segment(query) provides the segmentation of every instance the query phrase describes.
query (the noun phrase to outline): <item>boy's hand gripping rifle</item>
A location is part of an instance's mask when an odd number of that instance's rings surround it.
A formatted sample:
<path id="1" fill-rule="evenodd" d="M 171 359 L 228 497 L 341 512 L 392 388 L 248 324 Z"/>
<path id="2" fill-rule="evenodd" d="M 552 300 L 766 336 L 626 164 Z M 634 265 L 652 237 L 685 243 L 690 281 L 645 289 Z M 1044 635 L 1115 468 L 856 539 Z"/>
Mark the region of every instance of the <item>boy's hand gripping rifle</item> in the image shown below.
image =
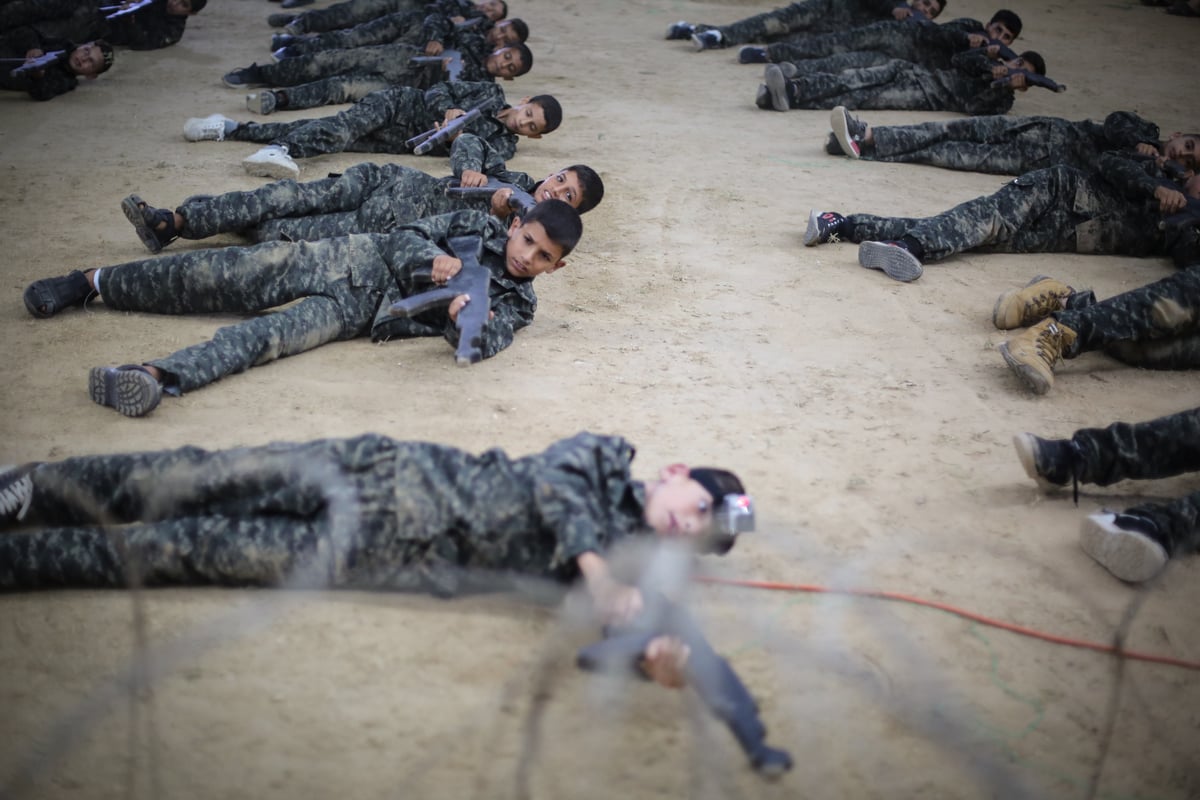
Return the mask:
<path id="1" fill-rule="evenodd" d="M 55 63 L 61 59 L 66 55 L 66 50 L 57 50 L 48 52 L 31 60 L 19 59 L 13 59 L 22 61 L 23 63 L 10 71 L 10 76 L 17 76 L 26 73 L 40 70 Z"/>
<path id="2" fill-rule="evenodd" d="M 482 252 L 482 238 L 478 236 L 449 237 L 448 243 L 455 257 L 462 261 L 462 269 L 443 286 L 430 289 L 395 302 L 388 309 L 392 316 L 411 317 L 437 307 L 449 305 L 458 295 L 469 294 L 470 300 L 458 313 L 456 321 L 459 337 L 456 353 L 456 362 L 463 367 L 482 360 L 482 330 L 490 315 L 490 271 L 478 261 Z"/>
<path id="3" fill-rule="evenodd" d="M 1009 86 L 1016 75 L 1024 75 L 1027 85 L 1041 87 L 1057 93 L 1065 92 L 1067 89 L 1066 85 L 1058 83 L 1052 79 L 1031 70 L 1009 68 L 1008 75 L 992 81 L 992 87 Z"/>
<path id="4" fill-rule="evenodd" d="M 472 121 L 491 109 L 491 105 L 486 103 L 469 110 L 445 125 L 425 131 L 407 140 L 406 147 L 412 148 L 414 155 L 422 155 L 426 154 L 435 148 L 451 141 Z"/>
<path id="5" fill-rule="evenodd" d="M 508 207 L 519 216 L 523 216 L 536 204 L 536 200 L 527 192 L 512 184 L 490 178 L 484 186 L 478 187 L 463 187 L 456 181 L 449 184 L 444 192 L 448 196 L 455 196 L 467 199 L 484 198 L 490 199 L 497 190 L 510 189 L 511 193 L 508 199 Z"/>

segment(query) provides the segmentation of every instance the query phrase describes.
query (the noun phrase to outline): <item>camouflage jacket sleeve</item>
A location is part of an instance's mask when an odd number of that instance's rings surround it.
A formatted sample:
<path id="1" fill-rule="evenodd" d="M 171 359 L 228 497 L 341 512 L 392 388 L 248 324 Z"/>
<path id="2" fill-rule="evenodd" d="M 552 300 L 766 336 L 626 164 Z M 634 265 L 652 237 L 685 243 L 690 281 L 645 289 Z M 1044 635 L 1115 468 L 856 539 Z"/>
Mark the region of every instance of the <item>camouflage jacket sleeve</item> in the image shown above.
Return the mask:
<path id="1" fill-rule="evenodd" d="M 980 48 L 963 51 L 955 54 L 952 59 L 952 66 L 963 79 L 960 95 L 963 113 L 971 115 L 999 115 L 1007 113 L 1012 107 L 1014 100 L 1014 91 L 1006 85 L 992 87 L 992 68 L 998 63 L 988 57 L 984 49 Z"/>
<path id="2" fill-rule="evenodd" d="M 555 533 L 557 540 L 551 569 L 573 568 L 573 560 L 584 552 L 602 552 L 617 538 L 628 533 L 641 522 L 622 512 L 631 488 L 630 466 L 636 451 L 624 438 L 582 433 L 556 443 L 539 456 L 545 463 L 538 476 L 534 499 L 540 516 L 547 527 Z"/>
<path id="3" fill-rule="evenodd" d="M 148 7 L 127 15 L 122 16 L 110 22 L 110 29 L 106 36 L 112 44 L 129 47 L 134 50 L 151 50 L 165 48 L 180 41 L 185 31 L 187 17 L 170 15 L 165 12 L 165 6 L 156 3 Z"/>
<path id="4" fill-rule="evenodd" d="M 1144 201 L 1152 199 L 1157 188 L 1167 178 L 1153 159 L 1146 158 L 1140 159 L 1131 157 L 1128 153 L 1109 151 L 1100 155 L 1097 166 L 1098 173 L 1109 183 L 1115 187 L 1128 199 L 1135 201 Z"/>
<path id="5" fill-rule="evenodd" d="M 67 58 L 76 46 L 72 43 L 64 40 L 41 40 L 37 46 L 46 53 L 63 50 L 64 54 L 55 62 L 39 72 L 30 73 L 27 92 L 33 100 L 45 101 L 74 90 L 79 82 L 77 77 L 67 64 Z"/>
<path id="6" fill-rule="evenodd" d="M 459 178 L 465 170 L 474 170 L 490 175 L 503 170 L 508 159 L 513 154 L 505 148 L 497 148 L 489 141 L 473 133 L 466 132 L 458 136 L 451 145 L 450 156 L 451 171 Z"/>
<path id="7" fill-rule="evenodd" d="M 440 82 L 426 90 L 424 99 L 426 107 L 431 116 L 439 120 L 452 108 L 467 110 L 486 104 L 494 111 L 503 107 L 505 99 L 503 90 L 494 82 L 460 82 Z"/>
<path id="8" fill-rule="evenodd" d="M 1108 115 L 1104 121 L 1103 132 L 1107 145 L 1114 150 L 1133 149 L 1138 143 L 1146 143 L 1158 147 L 1160 132 L 1158 126 L 1132 112 L 1118 111 Z"/>

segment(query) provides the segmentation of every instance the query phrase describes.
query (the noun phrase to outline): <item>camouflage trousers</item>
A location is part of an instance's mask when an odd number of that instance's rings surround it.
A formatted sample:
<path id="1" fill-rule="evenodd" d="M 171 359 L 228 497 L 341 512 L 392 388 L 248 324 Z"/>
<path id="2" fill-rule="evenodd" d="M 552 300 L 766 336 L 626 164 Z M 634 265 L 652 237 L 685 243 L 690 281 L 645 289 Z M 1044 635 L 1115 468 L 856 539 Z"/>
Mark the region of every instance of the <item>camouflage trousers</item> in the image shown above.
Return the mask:
<path id="1" fill-rule="evenodd" d="M 293 27 L 304 33 L 319 33 L 349 28 L 389 14 L 423 9 L 425 4 L 424 0 L 346 0 L 323 9 L 310 10 L 299 15 L 289 27 Z"/>
<path id="2" fill-rule="evenodd" d="M 1063 354 L 1063 358 L 1073 358 L 1085 352 L 1102 350 L 1126 363 L 1149 368 L 1180 369 L 1200 367 L 1200 265 L 1195 265 L 1153 283 L 1084 307 L 1055 312 L 1053 317 L 1077 334 L 1074 344 Z"/>
<path id="3" fill-rule="evenodd" d="M 1099 154 L 1091 144 L 1092 137 L 1082 125 L 1056 117 L 1010 117 L 1002 115 L 989 115 L 911 125 L 873 127 L 874 146 L 863 150 L 862 159 L 887 162 L 926 164 L 948 169 L 999 174 L 1019 175 L 1061 163 L 1087 170 Z M 1090 152 L 1094 156 L 1085 163 L 1069 163 L 1070 154 Z"/>
<path id="4" fill-rule="evenodd" d="M 0 538 L 0 590 L 22 590 L 60 586 L 125 587 L 136 581 L 149 585 L 175 584 L 280 585 L 291 587 L 347 587 L 437 591 L 422 563 L 436 560 L 443 543 L 436 533 L 446 525 L 435 503 L 405 503 L 400 487 L 411 460 L 436 457 L 436 446 L 396 442 L 375 434 L 347 440 L 327 440 L 210 452 L 194 447 L 158 452 L 80 457 L 40 465 L 30 474 L 35 488 L 28 521 L 41 529 L 30 532 L 7 531 Z"/>
<path id="5" fill-rule="evenodd" d="M 963 111 L 963 101 L 936 80 L 931 70 L 908 61 L 889 59 L 873 53 L 862 54 L 846 53 L 818 60 L 798 63 L 800 74 L 788 81 L 795 90 L 789 93 L 790 108 L 811 109 L 830 109 L 840 105 L 853 109 L 874 109 Z"/>
<path id="6" fill-rule="evenodd" d="M 344 30 L 334 30 L 297 41 L 287 47 L 289 55 L 305 55 L 333 49 L 344 49 L 387 44 L 404 44 L 422 48 L 425 44 L 421 39 L 424 11 L 389 14 Z"/>
<path id="7" fill-rule="evenodd" d="M 258 66 L 264 83 L 269 86 L 294 86 L 326 78 L 345 76 L 366 76 L 393 85 L 416 85 L 426 79 L 428 73 L 424 66 L 409 66 L 409 60 L 414 56 L 421 55 L 421 50 L 407 44 L 388 44 L 369 47 L 358 47 L 350 49 L 325 50 L 308 55 L 284 58 L 275 63 Z"/>
<path id="8" fill-rule="evenodd" d="M 1200 470 L 1200 407 L 1142 423 L 1116 423 L 1105 428 L 1080 429 L 1071 437 L 1081 455 L 1082 469 L 1081 481 L 1105 486 L 1127 479 L 1157 479 Z M 1169 551 L 1173 556 L 1193 552 L 1200 546 L 1200 492 L 1194 492 L 1179 499 L 1165 503 L 1150 502 L 1126 510 L 1154 520 L 1167 541 Z"/>
<path id="9" fill-rule="evenodd" d="M 1071 252 L 1141 256 L 1163 253 L 1164 239 L 1151 212 L 1130 204 L 1117 190 L 1106 183 L 1069 167 L 1058 166 L 1022 175 L 995 193 L 967 201 L 936 216 L 921 219 L 852 214 L 842 227 L 844 237 L 853 242 L 898 240 L 907 236 L 917 241 L 924 250 L 923 260 L 937 261 L 963 251 L 1031 253 L 1036 252 Z"/>
<path id="10" fill-rule="evenodd" d="M 189 198 L 175 210 L 185 219 L 180 236 L 186 239 L 201 239 L 224 233 L 251 234 L 257 241 L 310 241 L 356 233 L 388 232 L 398 226 L 417 219 L 451 210 L 443 188 L 445 182 L 416 169 L 399 165 L 381 165 L 365 162 L 349 168 L 342 174 L 308 182 L 284 180 L 271 183 L 250 191 Z"/>
<path id="11" fill-rule="evenodd" d="M 295 110 L 313 108 L 329 105 L 351 103 L 364 99 L 372 93 L 390 88 L 395 84 L 380 76 L 371 74 L 336 75 L 335 76 L 297 85 L 273 89 L 278 109 Z"/>
<path id="12" fill-rule="evenodd" d="M 697 25 L 696 30 L 718 29 L 726 46 L 759 42 L 773 42 L 798 32 L 824 32 L 837 30 L 848 25 L 862 25 L 876 20 L 869 14 L 864 14 L 856 0 L 802 0 L 777 9 L 740 20 L 728 25 L 718 26 Z"/>
<path id="13" fill-rule="evenodd" d="M 368 334 L 391 276 L 376 238 L 366 234 L 309 242 L 271 242 L 245 247 L 231 247 L 178 253 L 102 269 L 101 293 L 106 305 L 116 310 L 169 314 L 212 313 L 255 313 L 291 303 L 287 308 L 218 329 L 209 340 L 147 363 L 165 372 L 164 385 L 182 392 L 198 388 L 228 375 L 337 340 L 348 339 Z"/>
<path id="14" fill-rule="evenodd" d="M 227 135 L 225 139 L 285 145 L 293 159 L 343 151 L 407 153 L 405 142 L 417 134 L 432 128 L 434 123 L 425 107 L 423 91 L 409 87 L 393 87 L 380 91 L 372 92 L 349 108 L 333 116 L 280 123 L 244 123 Z"/>
<path id="15" fill-rule="evenodd" d="M 781 42 L 772 43 L 766 48 L 770 59 L 774 63 L 818 59 L 847 52 L 878 52 L 882 58 L 892 58 L 924 64 L 931 54 L 917 37 L 905 35 L 906 31 L 892 26 L 867 25 L 824 34 L 819 36 L 803 35 Z"/>

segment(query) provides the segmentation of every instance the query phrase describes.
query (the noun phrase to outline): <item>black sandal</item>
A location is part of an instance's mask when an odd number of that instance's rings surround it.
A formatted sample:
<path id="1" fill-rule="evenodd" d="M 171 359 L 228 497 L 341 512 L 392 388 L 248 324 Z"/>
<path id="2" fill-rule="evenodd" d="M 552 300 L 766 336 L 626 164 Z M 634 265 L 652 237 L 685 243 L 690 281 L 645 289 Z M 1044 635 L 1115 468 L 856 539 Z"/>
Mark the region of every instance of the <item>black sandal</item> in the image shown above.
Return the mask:
<path id="1" fill-rule="evenodd" d="M 96 292 L 82 271 L 75 270 L 65 276 L 38 280 L 30 284 L 25 291 L 23 297 L 25 305 L 30 314 L 37 318 L 48 318 L 71 306 L 82 306 Z"/>
<path id="2" fill-rule="evenodd" d="M 153 253 L 158 253 L 168 244 L 179 238 L 179 232 L 175 226 L 173 210 L 153 208 L 135 194 L 127 197 L 121 203 L 122 211 L 133 226 L 144 245 Z"/>

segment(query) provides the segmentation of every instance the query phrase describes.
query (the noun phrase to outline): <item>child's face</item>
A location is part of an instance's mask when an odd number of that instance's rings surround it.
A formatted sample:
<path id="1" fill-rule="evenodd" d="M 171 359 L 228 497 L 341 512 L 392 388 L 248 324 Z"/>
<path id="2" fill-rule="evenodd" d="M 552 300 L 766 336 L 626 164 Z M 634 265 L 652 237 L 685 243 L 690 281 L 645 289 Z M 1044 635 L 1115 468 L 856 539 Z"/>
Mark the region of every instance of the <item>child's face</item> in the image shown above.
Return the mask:
<path id="1" fill-rule="evenodd" d="M 567 203 L 577 210 L 582 202 L 582 187 L 576 173 L 572 170 L 562 170 L 548 176 L 535 189 L 535 200 L 539 202 L 548 199 L 557 199 Z"/>
<path id="2" fill-rule="evenodd" d="M 505 264 L 507 272 L 514 278 L 532 278 L 558 269 L 564 265 L 562 258 L 562 248 L 548 236 L 541 223 L 536 221 L 525 223 L 517 217 L 510 226 L 505 251 Z"/>
<path id="3" fill-rule="evenodd" d="M 703 486 L 689 476 L 687 467 L 680 463 L 664 469 L 660 476 L 660 482 L 647 492 L 644 520 L 659 535 L 672 538 L 692 538 L 708 535 L 711 531 L 713 520 L 713 498 Z"/>
<path id="4" fill-rule="evenodd" d="M 510 79 L 522 73 L 524 66 L 521 54 L 515 47 L 504 47 L 493 52 L 486 58 L 485 68 L 493 76 Z"/>
<path id="5" fill-rule="evenodd" d="M 909 5 L 911 9 L 921 12 L 931 19 L 937 17 L 940 13 L 942 9 L 940 0 L 910 0 Z"/>
<path id="6" fill-rule="evenodd" d="M 78 75 L 82 76 L 93 77 L 101 73 L 104 67 L 104 55 L 100 48 L 92 41 L 76 48 L 68 58 L 68 63 L 71 70 Z"/>
<path id="7" fill-rule="evenodd" d="M 1185 135 L 1178 133 L 1173 133 L 1164 144 L 1164 155 L 1170 160 L 1176 161 L 1187 169 L 1196 170 L 1199 163 L 1197 149 L 1200 145 L 1199 137 Z"/>
<path id="8" fill-rule="evenodd" d="M 545 114 L 541 106 L 535 103 L 530 103 L 528 97 L 523 99 L 519 105 L 515 106 L 505 120 L 506 127 L 515 134 L 533 138 L 540 138 L 542 132 L 546 126 Z"/>
<path id="9" fill-rule="evenodd" d="M 490 20 L 494 22 L 502 19 L 505 13 L 504 5 L 498 0 L 478 0 L 475 4 L 476 9 Z"/>
<path id="10" fill-rule="evenodd" d="M 519 43 L 519 35 L 517 30 L 510 20 L 504 20 L 494 24 L 494 26 L 486 33 L 486 39 L 490 46 L 494 48 L 501 48 Z"/>
<path id="11" fill-rule="evenodd" d="M 1007 46 L 1011 45 L 1016 37 L 1004 22 L 994 21 L 987 25 L 986 30 L 988 37 Z"/>

